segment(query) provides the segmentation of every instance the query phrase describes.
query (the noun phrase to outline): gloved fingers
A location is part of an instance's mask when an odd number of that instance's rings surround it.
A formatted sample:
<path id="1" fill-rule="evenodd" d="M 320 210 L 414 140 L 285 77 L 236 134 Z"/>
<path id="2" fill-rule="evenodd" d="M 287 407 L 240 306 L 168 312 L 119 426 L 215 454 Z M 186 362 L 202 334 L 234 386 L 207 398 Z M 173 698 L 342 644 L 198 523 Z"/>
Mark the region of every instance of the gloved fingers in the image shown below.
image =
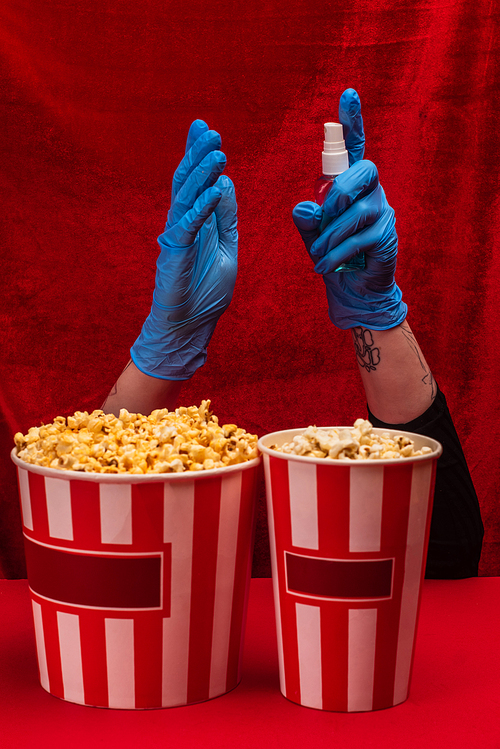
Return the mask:
<path id="1" fill-rule="evenodd" d="M 218 179 L 215 185 L 221 192 L 221 199 L 215 209 L 214 213 L 217 221 L 217 225 L 221 246 L 232 256 L 237 256 L 237 206 L 234 186 L 230 178 L 225 175 L 221 175 Z"/>
<path id="2" fill-rule="evenodd" d="M 317 260 L 323 257 L 343 242 L 350 236 L 376 222 L 387 208 L 387 203 L 382 188 L 378 185 L 375 190 L 355 202 L 344 212 L 327 226 L 311 247 L 310 252 L 312 259 Z"/>
<path id="3" fill-rule="evenodd" d="M 398 240 L 395 226 L 396 222 L 394 209 L 388 205 L 387 208 L 377 223 L 377 227 L 379 240 L 377 245 L 368 249 L 366 257 L 366 270 L 372 274 L 376 273 L 379 277 L 382 272 L 389 272 L 393 275 L 395 270 Z"/>
<path id="4" fill-rule="evenodd" d="M 393 273 L 397 251 L 397 236 L 394 230 L 394 213 L 392 209 L 384 214 L 379 220 L 356 233 L 347 237 L 344 241 L 329 252 L 317 263 L 314 269 L 316 273 L 324 275 L 333 272 L 343 263 L 351 259 L 359 253 L 367 253 L 367 270 L 355 272 L 366 273 L 369 269 L 369 262 L 374 261 L 377 266 L 389 261 L 391 265 L 391 273 Z M 380 256 L 380 250 L 387 245 L 387 257 Z"/>
<path id="5" fill-rule="evenodd" d="M 197 119 L 191 123 L 188 134 L 186 144 L 185 151 L 186 155 L 190 149 L 194 144 L 197 139 L 204 133 L 209 130 L 208 126 L 202 119 Z"/>
<path id="6" fill-rule="evenodd" d="M 186 212 L 192 208 L 195 202 L 207 188 L 213 186 L 224 169 L 227 161 L 225 154 L 216 150 L 210 152 L 189 175 L 177 194 L 168 214 L 168 225 L 172 226 L 179 222 Z"/>
<path id="7" fill-rule="evenodd" d="M 363 158 L 365 146 L 365 139 L 359 94 L 352 88 L 345 90 L 339 101 L 339 120 L 343 127 L 345 145 L 349 155 L 349 165 L 351 166 Z"/>
<path id="8" fill-rule="evenodd" d="M 323 205 L 323 211 L 330 217 L 335 219 L 345 211 L 356 201 L 374 191 L 379 184 L 378 170 L 373 162 L 366 160 L 355 162 L 353 166 L 336 177 Z"/>
<path id="9" fill-rule="evenodd" d="M 310 201 L 305 201 L 296 205 L 292 212 L 292 216 L 294 223 L 298 230 L 303 240 L 307 250 L 309 252 L 311 246 L 319 235 L 319 228 L 322 217 L 322 209 L 318 204 Z"/>
<path id="10" fill-rule="evenodd" d="M 216 131 L 210 130 L 201 120 L 197 120 L 191 127 L 188 137 L 188 145 L 191 139 L 190 136 L 194 137 L 201 127 L 201 125 L 194 127 L 197 123 L 202 123 L 207 129 L 201 132 L 199 136 L 195 139 L 177 168 L 173 176 L 171 202 L 173 203 L 176 196 L 192 172 L 202 161 L 209 154 L 214 151 L 220 151 L 221 145 L 221 136 Z"/>
<path id="11" fill-rule="evenodd" d="M 193 207 L 184 214 L 178 222 L 168 228 L 166 232 L 159 237 L 158 241 L 161 247 L 177 248 L 181 248 L 189 246 L 193 244 L 199 231 L 207 219 L 211 216 L 222 197 L 222 192 L 217 186 L 211 186 L 202 193 L 194 203 Z"/>

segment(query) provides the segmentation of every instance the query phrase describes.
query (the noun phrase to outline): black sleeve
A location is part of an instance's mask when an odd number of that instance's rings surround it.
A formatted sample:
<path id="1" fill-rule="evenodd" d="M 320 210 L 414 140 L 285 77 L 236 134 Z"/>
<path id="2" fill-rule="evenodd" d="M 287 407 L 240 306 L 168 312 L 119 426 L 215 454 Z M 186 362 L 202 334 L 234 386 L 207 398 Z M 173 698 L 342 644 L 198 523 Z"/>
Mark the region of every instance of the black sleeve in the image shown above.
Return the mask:
<path id="1" fill-rule="evenodd" d="M 438 440 L 443 445 L 443 453 L 437 463 L 435 493 L 425 578 L 442 579 L 454 579 L 477 576 L 484 531 L 478 500 L 462 448 L 449 411 L 444 394 L 438 389 L 438 393 L 433 403 L 426 412 L 414 420 L 405 424 L 390 424 L 380 421 L 368 409 L 369 419 L 374 426 L 418 433 Z"/>

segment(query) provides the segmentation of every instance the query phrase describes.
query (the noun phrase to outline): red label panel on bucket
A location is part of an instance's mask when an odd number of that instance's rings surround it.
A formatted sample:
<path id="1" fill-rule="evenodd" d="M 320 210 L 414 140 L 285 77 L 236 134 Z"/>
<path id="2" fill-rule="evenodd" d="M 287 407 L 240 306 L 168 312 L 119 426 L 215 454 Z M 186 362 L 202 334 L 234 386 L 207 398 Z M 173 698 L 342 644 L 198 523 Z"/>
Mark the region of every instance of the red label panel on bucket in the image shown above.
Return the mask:
<path id="1" fill-rule="evenodd" d="M 166 579 L 170 580 L 170 545 L 166 546 L 166 553 L 147 556 L 115 555 L 100 556 L 87 552 L 76 553 L 39 544 L 25 537 L 26 559 L 30 588 L 39 595 L 52 600 L 78 606 L 111 609 L 139 609 L 160 608 L 162 604 L 162 559 L 169 569 L 165 569 Z M 169 609 L 169 602 L 165 601 L 164 606 Z"/>
<path id="2" fill-rule="evenodd" d="M 285 552 L 287 587 L 288 592 L 309 596 L 330 599 L 363 600 L 390 598 L 392 594 L 393 559 L 345 560 L 318 558 L 299 555 Z"/>

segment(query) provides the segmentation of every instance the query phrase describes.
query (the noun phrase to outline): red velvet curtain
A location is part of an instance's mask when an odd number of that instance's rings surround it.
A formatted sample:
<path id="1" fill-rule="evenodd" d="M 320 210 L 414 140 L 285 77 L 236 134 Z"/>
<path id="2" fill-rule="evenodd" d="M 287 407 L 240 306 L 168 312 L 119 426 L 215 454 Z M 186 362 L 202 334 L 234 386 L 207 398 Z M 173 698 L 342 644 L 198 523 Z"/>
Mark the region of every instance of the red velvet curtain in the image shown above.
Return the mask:
<path id="1" fill-rule="evenodd" d="M 348 333 L 335 330 L 328 319 L 322 279 L 315 275 L 290 218 L 297 201 L 310 198 L 319 169 L 323 122 L 337 118 L 338 97 L 346 87 L 355 87 L 361 96 L 367 140 L 366 157 L 376 162 L 390 203 L 396 211 L 400 248 L 397 278 L 410 309 L 408 318 L 450 406 L 478 491 L 486 532 L 480 574 L 500 574 L 499 452 L 498 437 L 499 344 L 497 334 L 499 267 L 498 240 L 498 6 L 491 0 L 338 0 L 274 0 L 173 2 L 169 0 L 3 0 L 0 8 L 2 265 L 1 447 L 0 564 L 4 577 L 24 575 L 21 529 L 15 475 L 9 457 L 13 433 L 77 410 L 98 408 L 129 358 L 128 352 L 150 307 L 157 251 L 156 238 L 165 223 L 172 173 L 182 154 L 190 121 L 201 117 L 221 133 L 239 203 L 240 257 L 236 293 L 210 344 L 208 362 L 186 386 L 181 399 L 189 405 L 210 397 L 217 415 L 257 433 L 307 424 L 349 423 L 367 411 Z M 261 486 L 254 575 L 269 575 L 263 490 Z"/>

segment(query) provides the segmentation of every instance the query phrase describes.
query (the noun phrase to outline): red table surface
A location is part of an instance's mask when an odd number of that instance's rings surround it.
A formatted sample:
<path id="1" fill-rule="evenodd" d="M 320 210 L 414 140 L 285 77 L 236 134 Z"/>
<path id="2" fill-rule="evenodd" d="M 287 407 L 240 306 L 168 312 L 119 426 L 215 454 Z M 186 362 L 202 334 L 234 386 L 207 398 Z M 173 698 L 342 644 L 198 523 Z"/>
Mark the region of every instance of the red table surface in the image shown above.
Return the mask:
<path id="1" fill-rule="evenodd" d="M 498 640 L 500 617 L 500 577 L 445 581 L 425 581 L 422 602 L 415 663 L 409 700 L 401 705 L 372 713 L 329 713 L 301 707 L 283 698 L 279 692 L 276 636 L 270 579 L 252 579 L 245 644 L 243 677 L 239 686 L 227 695 L 197 705 L 163 710 L 127 711 L 84 707 L 56 699 L 39 687 L 33 630 L 27 580 L 0 580 L 0 746 L 4 749 L 44 746 L 59 747 L 195 747 L 199 749 L 309 747 L 317 749 L 343 747 L 385 747 L 403 748 L 462 747 L 500 748 L 500 651 Z"/>

